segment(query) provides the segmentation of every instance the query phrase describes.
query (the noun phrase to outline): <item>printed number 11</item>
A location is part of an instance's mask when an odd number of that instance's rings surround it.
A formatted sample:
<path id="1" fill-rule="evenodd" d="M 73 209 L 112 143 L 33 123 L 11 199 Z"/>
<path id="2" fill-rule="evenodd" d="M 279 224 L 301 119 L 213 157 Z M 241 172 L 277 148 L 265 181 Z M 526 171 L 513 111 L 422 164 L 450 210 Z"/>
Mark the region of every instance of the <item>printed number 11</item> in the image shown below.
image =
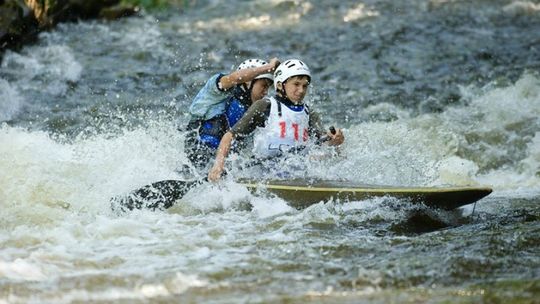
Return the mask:
<path id="1" fill-rule="evenodd" d="M 282 121 L 283 122 L 279 122 L 280 128 L 280 136 L 281 138 L 285 138 L 286 134 L 286 122 Z M 295 123 L 293 123 L 292 126 L 292 128 L 294 132 L 294 140 L 297 141 L 299 140 L 299 125 Z M 308 133 L 307 130 L 304 129 L 303 136 L 303 141 L 307 141 L 308 137 Z"/>

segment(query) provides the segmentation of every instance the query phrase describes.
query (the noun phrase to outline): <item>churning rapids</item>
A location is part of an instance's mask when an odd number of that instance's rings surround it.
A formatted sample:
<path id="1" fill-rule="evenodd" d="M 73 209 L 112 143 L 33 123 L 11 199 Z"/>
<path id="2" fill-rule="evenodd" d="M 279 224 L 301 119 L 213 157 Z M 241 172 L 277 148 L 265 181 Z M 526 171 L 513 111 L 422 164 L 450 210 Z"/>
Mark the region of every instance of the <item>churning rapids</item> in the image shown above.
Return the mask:
<path id="1" fill-rule="evenodd" d="M 475 1 L 431 0 L 309 1 L 305 0 L 213 1 L 194 1 L 182 11 L 148 14 L 112 22 L 94 21 L 65 24 L 40 35 L 38 43 L 4 54 L 0 69 L 0 303 L 132 302 L 217 303 L 451 302 L 455 303 L 502 302 L 532 303 L 540 298 L 540 37 L 540 4 L 525 1 L 479 0 Z M 175 170 L 188 162 L 183 152 L 183 134 L 176 127 L 188 123 L 186 109 L 195 93 L 212 73 L 230 70 L 246 57 L 302 58 L 315 71 L 308 103 L 324 114 L 324 124 L 343 127 L 347 141 L 338 160 L 308 163 L 309 176 L 392 185 L 491 185 L 495 192 L 475 205 L 449 213 L 389 198 L 344 202 L 321 202 L 301 211 L 292 208 L 284 201 L 270 195 L 254 195 L 230 180 L 189 193 L 178 205 L 166 211 L 137 211 L 119 215 L 111 211 L 108 198 L 160 179 L 179 178 Z"/>

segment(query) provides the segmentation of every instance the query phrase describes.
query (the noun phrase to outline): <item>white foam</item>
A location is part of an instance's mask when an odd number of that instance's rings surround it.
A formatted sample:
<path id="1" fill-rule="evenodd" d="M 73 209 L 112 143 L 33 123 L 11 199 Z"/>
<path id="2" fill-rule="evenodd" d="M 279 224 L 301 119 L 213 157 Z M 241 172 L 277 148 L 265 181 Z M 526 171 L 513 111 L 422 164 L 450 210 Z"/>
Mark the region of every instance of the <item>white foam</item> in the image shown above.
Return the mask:
<path id="1" fill-rule="evenodd" d="M 225 180 L 217 184 L 212 184 L 210 183 L 204 184 L 187 193 L 182 200 L 183 202 L 188 204 L 192 207 L 204 213 L 211 212 L 243 208 L 243 205 L 248 205 L 253 196 L 245 187 L 230 181 Z"/>
<path id="2" fill-rule="evenodd" d="M 366 200 L 346 202 L 341 206 L 341 211 L 346 217 L 343 221 L 365 222 L 385 220 L 386 221 L 392 221 L 402 219 L 407 210 L 406 205 L 401 205 L 401 208 L 388 208 L 394 203 L 399 204 L 400 202 L 398 199 L 389 197 L 374 197 Z"/>
<path id="3" fill-rule="evenodd" d="M 42 271 L 39 266 L 34 263 L 28 261 L 24 259 L 18 258 L 11 262 L 8 262 L 0 260 L 0 278 L 12 280 L 38 281 L 44 280 L 47 276 Z"/>
<path id="4" fill-rule="evenodd" d="M 4 217 L 4 223 L 18 223 L 26 215 L 39 222 L 50 220 L 48 217 L 42 218 L 35 212 L 49 210 L 50 216 L 59 215 L 63 212 L 56 209 L 54 202 L 60 201 L 69 196 L 71 191 L 62 180 L 62 176 L 66 173 L 66 164 L 72 156 L 70 151 L 63 146 L 51 140 L 45 132 L 27 132 L 21 129 L 9 127 L 5 125 L 0 128 L 0 151 L 0 172 L 0 182 L 3 186 L 0 190 L 0 201 L 5 204 L 0 213 L 9 212 L 10 216 Z M 28 206 L 38 203 L 34 210 L 28 210 Z M 21 213 L 10 213 L 17 209 Z M 12 206 L 15 210 L 5 210 Z"/>
<path id="5" fill-rule="evenodd" d="M 540 113 L 540 79 L 532 74 L 526 73 L 513 85 L 505 87 L 495 87 L 489 84 L 478 93 L 478 89 L 469 87 L 461 89 L 463 95 L 467 98 L 471 100 L 471 104 L 464 108 L 449 109 L 447 112 L 461 115 L 463 123 L 471 117 L 476 117 L 481 120 L 473 120 L 474 126 L 483 129 L 499 129 L 507 126 L 525 121 L 531 118 L 536 119 Z M 461 127 L 469 127 L 466 124 Z M 451 118 L 456 118 L 452 114 Z M 476 116 L 479 114 L 483 116 Z"/>
<path id="6" fill-rule="evenodd" d="M 488 183 L 497 187 L 538 187 L 540 183 L 538 175 L 539 155 L 538 133 L 540 112 L 540 78 L 531 74 L 524 74 L 514 85 L 499 87 L 495 83 L 482 88 L 463 88 L 462 93 L 468 104 L 464 106 L 448 107 L 444 112 L 426 114 L 415 117 L 399 114 L 398 119 L 388 122 L 370 122 L 352 126 L 345 131 L 346 141 L 342 148 L 340 157 L 312 164 L 310 170 L 317 177 L 361 181 L 365 183 L 415 186 L 438 185 L 471 185 Z M 505 164 L 491 170 L 493 164 Z M 531 137 L 530 130 L 536 131 Z"/>
<path id="7" fill-rule="evenodd" d="M 354 22 L 356 21 L 366 19 L 364 18 L 376 17 L 380 15 L 380 12 L 366 8 L 366 4 L 361 3 L 356 6 L 347 10 L 346 14 L 343 17 L 343 21 L 346 22 Z"/>
<path id="8" fill-rule="evenodd" d="M 24 103 L 24 99 L 19 93 L 9 82 L 5 80 L 0 78 L 0 122 L 10 120 L 19 112 L 22 107 Z"/>
<path id="9" fill-rule="evenodd" d="M 471 143 L 482 149 L 484 159 L 488 161 L 505 161 L 511 164 L 493 169 L 486 173 L 481 174 L 477 179 L 494 186 L 498 189 L 540 188 L 540 178 L 538 174 L 540 166 L 539 122 L 540 112 L 540 78 L 531 74 L 525 74 L 512 86 L 499 88 L 485 87 L 482 92 L 478 92 L 471 88 L 463 89 L 464 94 L 469 96 L 472 104 L 465 110 L 456 109 L 452 117 L 460 116 L 464 119 L 477 120 L 472 129 L 479 134 L 478 143 Z M 522 145 L 526 147 L 521 154 L 514 151 L 516 145 Z M 534 136 L 530 136 L 529 130 L 535 130 Z M 466 133 L 465 124 L 462 131 Z"/>
<path id="10" fill-rule="evenodd" d="M 22 216 L 29 216 L 39 222 L 50 221 L 63 216 L 67 208 L 73 210 L 86 210 L 95 213 L 108 211 L 110 198 L 154 181 L 173 177 L 177 162 L 179 136 L 173 127 L 168 125 L 155 127 L 155 134 L 144 130 L 136 130 L 112 137 L 102 134 L 87 138 L 78 138 L 72 142 L 65 142 L 61 139 L 53 139 L 46 132 L 26 130 L 5 125 L 0 127 L 0 153 L 2 157 L 0 161 L 0 182 L 4 185 L 0 190 L 0 200 L 13 210 L 20 210 Z M 18 223 L 17 218 L 12 215 L 6 217 L 5 223 Z M 39 217 L 38 210 L 48 213 L 50 217 Z M 0 212 L 10 212 L 3 208 Z"/>
<path id="11" fill-rule="evenodd" d="M 385 116 L 392 120 L 395 119 L 405 119 L 410 118 L 410 112 L 395 105 L 390 103 L 377 103 L 379 104 L 370 105 L 361 111 L 370 116 L 381 116 L 383 112 Z"/>
<path id="12" fill-rule="evenodd" d="M 435 162 L 453 151 L 454 141 L 447 139 L 452 137 L 447 135 L 444 130 L 433 129 L 430 122 L 427 130 L 421 125 L 421 121 L 399 120 L 391 122 L 364 123 L 353 127 L 346 132 L 346 142 L 342 149 L 342 156 L 324 163 L 318 172 L 325 174 L 327 178 L 362 181 L 364 183 L 402 185 L 418 185 L 425 184 L 433 180 L 436 172 Z"/>
<path id="13" fill-rule="evenodd" d="M 196 275 L 188 275 L 178 272 L 173 277 L 167 278 L 160 282 L 150 282 L 141 284 L 132 288 L 109 288 L 102 290 L 92 290 L 74 289 L 58 294 L 54 294 L 44 293 L 33 296 L 34 301 L 41 302 L 68 303 L 84 301 L 98 301 L 137 300 L 150 300 L 157 298 L 183 294 L 191 288 L 198 288 L 208 286 L 208 281 L 199 279 Z M 14 303 L 23 302 L 23 299 L 11 295 L 9 299 L 14 301 Z"/>
<path id="14" fill-rule="evenodd" d="M 72 50 L 68 46 L 62 45 L 52 45 L 50 46 L 36 46 L 25 48 L 21 54 L 8 51 L 5 55 L 2 64 L 3 72 L 7 74 L 15 76 L 18 80 L 11 85 L 16 86 L 20 91 L 30 90 L 37 87 L 46 92 L 57 96 L 65 94 L 69 87 L 68 82 L 76 82 L 80 79 L 83 68 L 80 63 L 76 60 Z"/>
<path id="15" fill-rule="evenodd" d="M 439 172 L 439 178 L 432 184 L 437 185 L 443 184 L 459 186 L 472 185 L 477 184 L 476 174 L 477 174 L 479 168 L 475 163 L 469 160 L 461 158 L 457 156 L 451 156 L 440 161 L 438 168 Z"/>
<path id="16" fill-rule="evenodd" d="M 511 3 L 506 5 L 502 8 L 504 12 L 513 15 L 535 15 L 540 14 L 540 5 L 530 1 L 512 1 Z"/>
<path id="17" fill-rule="evenodd" d="M 249 201 L 253 207 L 253 211 L 257 213 L 260 218 L 268 218 L 294 211 L 295 209 L 289 206 L 287 202 L 279 198 L 275 197 L 274 198 L 270 197 L 259 197 L 255 196 Z"/>

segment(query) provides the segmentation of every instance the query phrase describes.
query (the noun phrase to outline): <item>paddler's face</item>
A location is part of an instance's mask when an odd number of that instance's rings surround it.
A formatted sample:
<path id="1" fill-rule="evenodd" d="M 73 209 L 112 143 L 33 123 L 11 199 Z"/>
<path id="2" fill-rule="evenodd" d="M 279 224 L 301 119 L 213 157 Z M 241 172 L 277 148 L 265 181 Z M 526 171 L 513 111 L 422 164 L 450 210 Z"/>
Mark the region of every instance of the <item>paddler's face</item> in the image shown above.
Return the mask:
<path id="1" fill-rule="evenodd" d="M 305 76 L 293 76 L 285 81 L 285 83 L 283 84 L 285 92 L 287 96 L 286 97 L 294 103 L 297 104 L 301 104 L 304 98 L 307 93 L 310 82 L 309 81 L 309 77 Z"/>
<path id="2" fill-rule="evenodd" d="M 263 98 L 268 92 L 268 90 L 272 84 L 272 82 L 268 79 L 263 78 L 261 79 L 256 79 L 253 85 L 251 93 L 251 98 L 252 102 L 254 102 Z"/>

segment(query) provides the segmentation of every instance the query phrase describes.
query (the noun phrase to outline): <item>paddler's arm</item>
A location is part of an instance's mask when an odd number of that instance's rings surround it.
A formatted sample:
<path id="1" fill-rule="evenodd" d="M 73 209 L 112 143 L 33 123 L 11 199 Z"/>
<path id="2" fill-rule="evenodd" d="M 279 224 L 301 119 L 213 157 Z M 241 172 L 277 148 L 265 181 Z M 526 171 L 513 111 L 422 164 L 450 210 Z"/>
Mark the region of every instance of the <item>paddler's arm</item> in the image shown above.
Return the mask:
<path id="1" fill-rule="evenodd" d="M 328 131 L 324 132 L 323 129 L 319 114 L 316 112 L 311 112 L 309 119 L 310 133 L 316 137 L 317 142 L 325 144 L 331 146 L 337 146 L 341 145 L 344 141 L 344 136 L 341 129 L 336 129 L 332 127 Z"/>
<path id="2" fill-rule="evenodd" d="M 225 163 L 226 158 L 230 150 L 234 136 L 229 130 L 222 138 L 221 140 L 216 154 L 216 158 L 213 166 L 210 170 L 208 176 L 208 180 L 214 182 L 220 179 L 222 173 L 224 169 Z"/>
<path id="3" fill-rule="evenodd" d="M 208 176 L 208 180 L 214 182 L 219 180 L 224 169 L 226 159 L 230 151 L 233 140 L 238 137 L 243 137 L 253 132 L 256 127 L 264 125 L 269 110 L 270 104 L 267 100 L 262 99 L 262 100 L 257 101 L 251 106 L 243 117 L 234 125 L 232 129 L 223 136 L 218 147 L 214 164 L 210 170 Z"/>
<path id="4" fill-rule="evenodd" d="M 227 90 L 232 87 L 236 85 L 252 81 L 256 77 L 262 74 L 270 73 L 272 74 L 277 66 L 281 63 L 279 61 L 277 58 L 272 58 L 268 64 L 259 67 L 237 70 L 227 75 L 225 75 L 219 80 L 218 85 L 221 90 Z"/>

